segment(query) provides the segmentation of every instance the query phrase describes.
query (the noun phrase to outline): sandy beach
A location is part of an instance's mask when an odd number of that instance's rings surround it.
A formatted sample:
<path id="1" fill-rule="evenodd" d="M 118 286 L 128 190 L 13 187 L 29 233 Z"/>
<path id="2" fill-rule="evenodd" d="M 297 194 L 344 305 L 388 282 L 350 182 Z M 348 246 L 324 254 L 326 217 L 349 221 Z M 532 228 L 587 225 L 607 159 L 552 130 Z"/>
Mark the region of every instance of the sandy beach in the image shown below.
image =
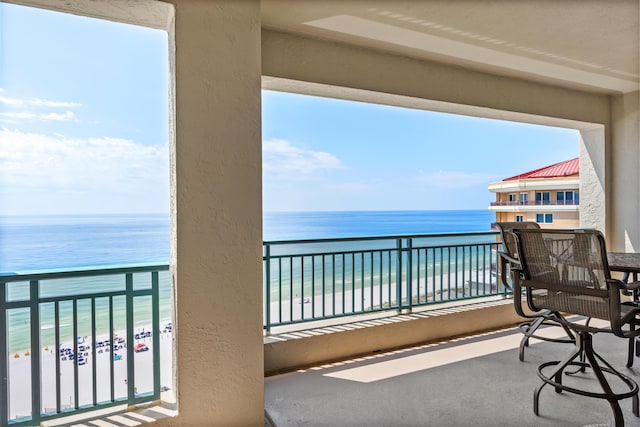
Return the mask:
<path id="1" fill-rule="evenodd" d="M 98 402 L 111 400 L 111 377 L 110 358 L 113 357 L 114 395 L 116 399 L 127 397 L 127 355 L 125 343 L 114 340 L 116 351 L 111 351 L 109 345 L 97 346 L 95 361 L 92 356 L 92 346 L 91 337 L 81 337 L 77 344 L 84 347 L 84 351 L 79 353 L 84 360 L 79 359 L 78 368 L 78 406 L 93 404 L 93 365 L 96 365 L 96 393 Z M 42 412 L 55 412 L 56 404 L 56 357 L 60 357 L 60 397 L 62 410 L 76 406 L 74 384 L 74 362 L 66 351 L 59 354 L 52 346 L 41 348 L 41 396 Z M 9 375 L 8 379 L 9 397 L 9 419 L 31 417 L 31 365 L 32 357 L 27 350 L 9 355 Z M 133 345 L 144 344 L 149 350 L 134 353 L 135 373 L 134 386 L 139 394 L 153 391 L 153 347 L 152 336 L 139 339 L 135 339 Z M 174 401 L 172 370 L 172 347 L 173 335 L 171 331 L 166 330 L 160 333 L 160 383 L 163 390 L 162 396 L 163 400 Z M 96 337 L 96 342 L 103 342 L 109 339 L 109 334 L 103 334 Z M 135 329 L 136 334 L 151 330 L 151 325 Z M 73 341 L 60 344 L 62 349 L 73 349 Z M 114 332 L 116 337 L 126 337 L 126 331 L 122 330 Z"/>
<path id="2" fill-rule="evenodd" d="M 358 284 L 355 289 L 351 289 L 349 284 L 343 291 L 341 285 L 337 285 L 333 293 L 330 285 L 325 286 L 325 296 L 316 294 L 314 299 L 309 295 L 297 296 L 290 300 L 284 297 L 281 302 L 275 301 L 270 301 L 270 320 L 275 324 L 282 322 L 294 321 L 316 317 L 339 315 L 367 311 L 388 307 L 390 303 L 394 305 L 397 298 L 395 282 L 381 284 L 374 279 L 373 286 L 369 281 L 365 281 L 363 290 Z M 444 302 L 464 296 L 489 294 L 492 288 L 499 286 L 496 276 L 491 277 L 490 272 L 486 270 L 473 270 L 469 271 L 442 275 L 431 275 L 427 278 L 421 277 L 420 281 L 414 278 L 412 282 L 412 295 L 414 303 L 419 296 L 419 302 L 424 304 L 425 298 L 430 302 Z M 403 289 L 402 299 L 407 300 L 406 289 Z M 440 284 L 442 278 L 442 289 Z"/>

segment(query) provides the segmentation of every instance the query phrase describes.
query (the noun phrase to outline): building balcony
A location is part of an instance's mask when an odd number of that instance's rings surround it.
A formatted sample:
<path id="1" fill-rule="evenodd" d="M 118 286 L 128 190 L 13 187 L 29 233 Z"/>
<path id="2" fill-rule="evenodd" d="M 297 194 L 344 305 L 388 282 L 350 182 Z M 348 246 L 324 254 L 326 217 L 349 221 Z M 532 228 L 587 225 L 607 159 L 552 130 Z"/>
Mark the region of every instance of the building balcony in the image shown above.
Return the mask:
<path id="1" fill-rule="evenodd" d="M 579 201 L 575 201 L 529 201 L 525 202 L 519 201 L 499 201 L 491 202 L 491 206 L 545 206 L 579 206 Z"/>
<path id="2" fill-rule="evenodd" d="M 500 201 L 490 202 L 489 210 L 497 212 L 537 212 L 541 213 L 562 212 L 578 212 L 580 205 L 579 201 L 554 201 L 530 201 L 526 202 L 516 201 Z"/>

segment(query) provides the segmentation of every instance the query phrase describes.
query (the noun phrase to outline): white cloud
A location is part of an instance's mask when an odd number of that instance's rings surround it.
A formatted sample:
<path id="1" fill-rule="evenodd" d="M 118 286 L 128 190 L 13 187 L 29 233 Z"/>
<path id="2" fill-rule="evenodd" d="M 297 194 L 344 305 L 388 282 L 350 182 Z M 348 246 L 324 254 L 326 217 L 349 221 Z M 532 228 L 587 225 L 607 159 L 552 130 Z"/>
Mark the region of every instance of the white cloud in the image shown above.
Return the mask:
<path id="1" fill-rule="evenodd" d="M 458 189 L 475 187 L 480 185 L 485 186 L 496 178 L 491 175 L 483 173 L 471 173 L 459 171 L 438 171 L 426 172 L 420 169 L 415 178 L 417 184 L 423 187 L 437 189 Z"/>
<path id="2" fill-rule="evenodd" d="M 67 111 L 63 113 L 50 113 L 42 115 L 42 119 L 47 120 L 59 120 L 64 121 L 71 120 L 75 118 L 75 114 L 71 111 Z"/>
<path id="3" fill-rule="evenodd" d="M 59 108 L 75 108 L 80 107 L 83 105 L 75 102 L 57 101 L 53 101 L 40 99 L 32 99 L 28 101 L 31 105 L 40 107 L 40 106 L 44 107 Z"/>
<path id="4" fill-rule="evenodd" d="M 54 121 L 66 121 L 71 120 L 75 118 L 75 114 L 71 111 L 67 111 L 63 113 L 37 113 L 21 112 L 9 113 L 11 112 L 4 113 L 0 113 L 0 117 L 14 121 L 19 120 L 31 120 Z"/>
<path id="5" fill-rule="evenodd" d="M 296 147 L 288 141 L 284 140 L 274 139 L 275 140 L 263 141 L 263 172 L 280 175 L 307 176 L 321 170 L 345 168 L 339 158 L 327 152 L 308 150 Z"/>
<path id="6" fill-rule="evenodd" d="M 69 211 L 83 212 L 87 210 L 87 200 L 105 205 L 103 210 L 98 206 L 90 207 L 95 211 L 127 211 L 142 200 L 147 200 L 147 206 L 140 206 L 136 211 L 158 211 L 158 206 L 168 204 L 169 171 L 167 147 L 143 145 L 130 140 L 105 137 L 101 138 L 69 139 L 59 135 L 50 136 L 0 128 L 0 200 L 27 205 L 51 199 L 79 205 L 64 207 Z M 59 206 L 39 205 L 40 211 L 56 210 Z"/>
<path id="7" fill-rule="evenodd" d="M 25 104 L 24 100 L 19 99 L 15 98 L 12 98 L 4 96 L 0 96 L 0 104 L 3 104 L 13 106 L 22 106 Z"/>
<path id="8" fill-rule="evenodd" d="M 53 101 L 44 99 L 34 98 L 19 98 L 3 96 L 0 96 L 0 104 L 3 104 L 11 106 L 25 106 L 43 107 L 54 108 L 75 108 L 80 107 L 83 105 L 77 102 L 57 101 Z M 3 89 L 0 93 L 4 92 Z"/>
<path id="9" fill-rule="evenodd" d="M 75 114 L 71 111 L 57 112 L 55 109 L 65 108 L 65 109 L 82 107 L 81 103 L 64 101 L 56 101 L 37 98 L 28 98 L 12 97 L 0 95 L 0 104 L 5 106 L 5 111 L 0 114 L 0 122 L 7 123 L 16 123 L 21 120 L 40 121 L 67 121 L 75 119 Z M 52 112 L 42 111 L 44 109 L 54 109 Z M 0 88 L 0 93 L 5 93 L 4 89 Z"/>

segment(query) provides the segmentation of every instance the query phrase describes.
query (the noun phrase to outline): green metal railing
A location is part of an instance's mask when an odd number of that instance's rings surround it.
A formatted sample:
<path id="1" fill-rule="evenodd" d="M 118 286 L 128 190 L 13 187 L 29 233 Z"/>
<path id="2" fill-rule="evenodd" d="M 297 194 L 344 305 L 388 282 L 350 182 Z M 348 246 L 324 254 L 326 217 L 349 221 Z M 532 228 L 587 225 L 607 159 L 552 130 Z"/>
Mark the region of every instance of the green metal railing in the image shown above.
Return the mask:
<path id="1" fill-rule="evenodd" d="M 497 273 L 499 244 L 496 232 L 483 232 L 352 238 L 263 242 L 264 298 L 264 328 L 268 334 L 273 326 L 277 326 L 386 310 L 409 311 L 416 306 L 503 294 L 508 291 L 501 286 Z"/>
<path id="2" fill-rule="evenodd" d="M 0 343 L 0 365 L 3 370 L 0 385 L 0 425 L 38 425 L 45 420 L 117 405 L 131 405 L 160 399 L 160 274 L 168 282 L 168 265 L 145 266 L 52 272 L 33 274 L 5 274 L 0 277 L 0 330 L 4 333 Z M 151 330 L 135 330 L 140 324 L 151 325 Z"/>

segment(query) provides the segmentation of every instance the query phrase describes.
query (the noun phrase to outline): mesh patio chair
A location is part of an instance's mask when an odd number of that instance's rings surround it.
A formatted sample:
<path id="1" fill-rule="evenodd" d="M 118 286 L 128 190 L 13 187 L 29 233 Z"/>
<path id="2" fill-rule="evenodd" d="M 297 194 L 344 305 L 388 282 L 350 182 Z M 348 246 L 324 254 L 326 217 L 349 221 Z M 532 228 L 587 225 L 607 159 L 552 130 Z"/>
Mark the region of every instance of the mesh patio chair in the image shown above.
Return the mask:
<path id="1" fill-rule="evenodd" d="M 538 312 L 534 314 L 518 313 L 521 316 L 532 320 L 521 323 L 518 327 L 523 334 L 519 347 L 519 360 L 524 362 L 524 352 L 529 343 L 530 338 L 560 343 L 575 343 L 575 337 L 569 328 L 562 323 L 558 321 L 562 314 L 556 311 L 547 310 L 542 312 Z M 515 229 L 527 229 L 540 230 L 539 224 L 535 222 L 497 222 L 492 224 L 492 228 L 499 230 L 503 245 L 503 250 L 500 254 L 501 263 L 500 266 L 500 273 L 501 281 L 504 287 L 512 290 L 509 280 L 511 269 L 519 267 L 520 263 L 518 259 L 517 248 L 514 235 L 511 232 Z M 564 328 L 567 338 L 551 338 L 544 336 L 536 335 L 536 332 L 543 324 L 560 326 Z"/>
<path id="2" fill-rule="evenodd" d="M 566 316 L 555 319 L 575 332 L 576 340 L 574 348 L 564 360 L 545 362 L 538 367 L 538 376 L 544 382 L 534 390 L 534 414 L 539 415 L 539 399 L 541 390 L 548 384 L 554 387 L 557 393 L 564 391 L 594 398 L 607 399 L 614 413 L 616 427 L 624 426 L 624 418 L 618 400 L 632 398 L 634 416 L 638 417 L 638 385 L 634 380 L 616 370 L 593 349 L 593 333 L 606 332 L 627 339 L 637 336 L 640 332 L 636 327 L 640 322 L 640 309 L 636 303 L 621 301 L 621 291 L 632 291 L 640 287 L 638 282 L 627 284 L 611 278 L 606 255 L 605 241 L 602 234 L 594 230 L 534 230 L 514 229 L 513 233 L 517 244 L 520 266 L 512 270 L 512 278 L 514 286 L 514 302 L 522 304 L 521 294 L 525 293 L 528 307 L 536 311 L 547 311 L 562 312 Z M 589 373 L 594 374 L 603 392 L 563 384 L 563 375 L 585 376 Z M 606 320 L 606 325 L 599 327 L 582 321 L 586 318 Z M 577 367 L 577 371 L 569 372 L 568 367 Z M 609 380 L 615 382 L 615 387 L 611 386 Z M 583 386 L 589 382 L 580 381 Z"/>

